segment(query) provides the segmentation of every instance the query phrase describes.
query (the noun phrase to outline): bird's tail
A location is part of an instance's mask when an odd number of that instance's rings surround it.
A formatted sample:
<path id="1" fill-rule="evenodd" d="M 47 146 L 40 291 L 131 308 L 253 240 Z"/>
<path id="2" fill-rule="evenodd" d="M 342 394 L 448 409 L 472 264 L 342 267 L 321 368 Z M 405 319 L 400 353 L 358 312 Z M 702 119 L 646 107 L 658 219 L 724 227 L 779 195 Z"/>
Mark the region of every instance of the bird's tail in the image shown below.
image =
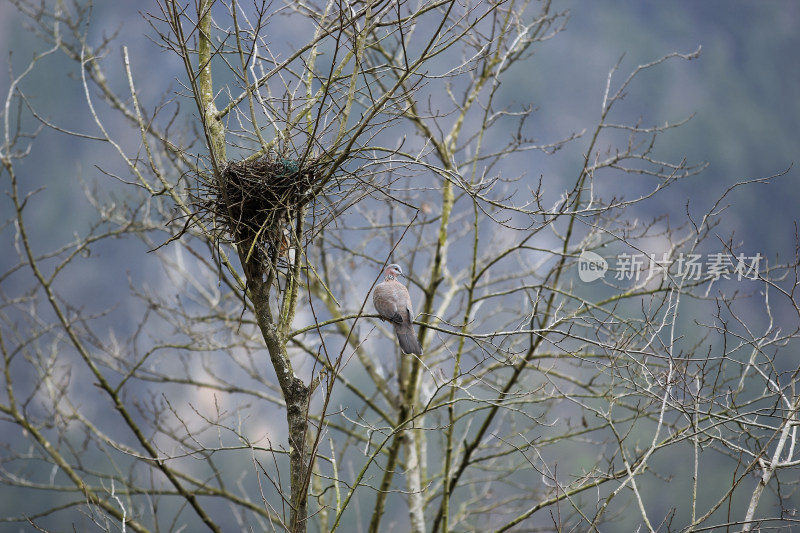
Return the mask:
<path id="1" fill-rule="evenodd" d="M 402 351 L 407 354 L 411 354 L 422 355 L 422 348 L 416 336 L 413 326 L 409 323 L 395 323 L 395 330 L 398 341 Z"/>

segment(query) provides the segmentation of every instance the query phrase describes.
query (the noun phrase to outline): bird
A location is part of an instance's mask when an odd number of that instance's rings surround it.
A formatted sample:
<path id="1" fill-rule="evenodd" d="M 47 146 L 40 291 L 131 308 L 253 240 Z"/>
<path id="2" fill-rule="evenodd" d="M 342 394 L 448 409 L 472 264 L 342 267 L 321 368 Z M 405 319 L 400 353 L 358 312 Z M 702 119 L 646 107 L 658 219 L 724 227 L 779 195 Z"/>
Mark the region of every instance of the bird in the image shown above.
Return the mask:
<path id="1" fill-rule="evenodd" d="M 376 285 L 373 292 L 373 304 L 381 319 L 390 321 L 394 326 L 395 331 L 401 350 L 406 354 L 422 355 L 422 348 L 413 328 L 413 319 L 414 315 L 409 293 L 406 287 L 398 281 L 397 277 L 404 277 L 401 266 L 394 264 L 388 264 L 384 271 L 384 281 Z"/>

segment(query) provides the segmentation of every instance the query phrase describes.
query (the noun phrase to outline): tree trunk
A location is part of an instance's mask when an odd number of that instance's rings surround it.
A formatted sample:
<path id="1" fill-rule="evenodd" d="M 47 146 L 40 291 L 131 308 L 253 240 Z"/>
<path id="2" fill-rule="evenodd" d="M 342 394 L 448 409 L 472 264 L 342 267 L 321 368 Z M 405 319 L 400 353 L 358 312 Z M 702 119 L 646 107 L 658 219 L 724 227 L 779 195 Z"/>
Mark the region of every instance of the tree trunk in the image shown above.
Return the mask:
<path id="1" fill-rule="evenodd" d="M 308 421 L 308 412 L 311 388 L 295 376 L 286 348 L 286 340 L 276 324 L 269 306 L 269 277 L 260 265 L 254 265 L 253 261 L 245 266 L 252 301 L 258 324 L 261 331 L 287 407 L 288 439 L 290 450 L 290 500 L 291 512 L 288 530 L 294 533 L 305 533 L 307 526 L 307 503 L 310 453 L 306 443 L 309 426 Z"/>

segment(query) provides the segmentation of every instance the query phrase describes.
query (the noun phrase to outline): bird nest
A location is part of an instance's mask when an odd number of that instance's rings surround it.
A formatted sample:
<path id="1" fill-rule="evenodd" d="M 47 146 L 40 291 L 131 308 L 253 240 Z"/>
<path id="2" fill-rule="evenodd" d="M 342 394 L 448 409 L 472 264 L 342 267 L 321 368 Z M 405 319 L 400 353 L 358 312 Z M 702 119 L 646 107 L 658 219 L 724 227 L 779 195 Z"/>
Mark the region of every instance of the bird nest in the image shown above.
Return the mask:
<path id="1" fill-rule="evenodd" d="M 206 183 L 205 199 L 204 203 L 206 214 L 211 216 L 216 228 L 228 234 L 237 246 L 246 248 L 244 253 L 249 262 L 254 257 L 285 263 L 289 259 L 288 252 L 290 246 L 288 228 L 298 210 L 313 200 L 318 190 L 317 185 L 318 169 L 312 160 L 302 164 L 296 160 L 279 157 L 265 156 L 252 161 L 230 161 L 221 172 L 221 180 Z"/>

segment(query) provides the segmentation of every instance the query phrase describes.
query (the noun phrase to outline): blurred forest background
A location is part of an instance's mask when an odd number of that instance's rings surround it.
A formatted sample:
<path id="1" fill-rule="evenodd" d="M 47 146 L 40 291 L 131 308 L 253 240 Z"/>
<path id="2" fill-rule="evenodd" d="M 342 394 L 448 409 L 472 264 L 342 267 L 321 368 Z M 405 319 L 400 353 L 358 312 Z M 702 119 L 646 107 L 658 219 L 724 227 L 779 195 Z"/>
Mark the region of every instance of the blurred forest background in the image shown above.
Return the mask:
<path id="1" fill-rule="evenodd" d="M 600 0 L 587 2 L 557 1 L 557 9 L 570 11 L 565 30 L 508 72 L 497 99 L 502 102 L 532 102 L 538 107 L 532 118 L 543 141 L 565 138 L 596 125 L 609 71 L 619 62 L 622 74 L 671 52 L 689 54 L 702 47 L 698 60 L 669 61 L 638 76 L 616 111 L 619 122 L 653 125 L 679 121 L 693 114 L 688 124 L 659 137 L 657 152 L 662 159 L 709 163 L 698 177 L 679 181 L 649 201 L 643 219 L 662 213 L 682 224 L 688 214 L 702 217 L 727 190 L 739 182 L 785 173 L 771 181 L 733 189 L 721 204 L 727 208 L 723 223 L 714 230 L 721 240 L 739 242 L 745 255 L 761 254 L 771 264 L 795 261 L 800 187 L 798 161 L 800 109 L 800 4 L 792 0 L 756 2 L 737 0 L 646 2 Z M 44 187 L 27 210 L 31 240 L 45 251 L 69 242 L 73 234 L 83 233 L 97 220 L 97 211 L 87 203 L 85 189 L 97 189 L 110 196 L 126 188 L 108 174 L 125 174 L 117 155 L 107 144 L 85 142 L 43 127 L 28 156 L 17 163 L 22 194 Z M 60 278 L 58 293 L 88 315 L 114 308 L 113 312 L 98 318 L 94 327 L 109 330 L 121 338 L 133 334 L 143 313 L 142 301 L 120 298 L 132 286 L 168 292 L 173 282 L 142 240 L 103 240 L 92 251 L 93 260 L 67 269 Z M 183 65 L 172 55 L 164 53 L 148 37 L 154 31 L 141 14 L 153 9 L 149 2 L 98 1 L 92 10 L 89 37 L 95 42 L 114 36 L 117 44 L 127 46 L 142 108 L 151 109 L 182 90 L 176 78 L 184 74 Z M 95 128 L 75 66 L 57 54 L 44 59 L 20 86 L 40 117 L 74 132 L 93 132 Z M 524 176 L 518 187 L 535 189 L 541 178 L 553 192 L 562 176 L 571 176 L 582 165 L 585 141 L 566 143 L 556 157 L 530 151 L 528 159 L 514 158 L 502 172 L 506 176 Z M 16 75 L 28 64 L 32 55 L 47 48 L 29 30 L 13 4 L 0 2 L 0 56 Z M 114 57 L 104 62 L 112 86 L 125 95 L 127 84 L 121 58 Z M 798 328 L 798 316 L 791 308 L 784 314 L 778 301 L 772 321 L 790 330 Z M 0 486 L 0 516 L 16 513 L 17 502 L 9 487 Z M 277 49 L 293 35 L 292 26 L 273 25 L 269 42 Z M 108 133 L 133 147 L 139 142 L 137 131 L 128 127 Z M 0 254 L 0 271 L 5 272 L 18 260 L 13 253 Z M 800 358 L 791 345 L 782 363 L 795 368 Z M 10 68 L 0 68 L 0 89 L 8 90 Z M 0 246 L 11 251 L 13 232 L 4 232 Z M 7 220 L 13 206 L 2 196 L 0 210 Z M 754 306 L 752 324 L 768 321 Z M 180 114 L 196 114 L 196 107 L 184 104 Z M 12 442 L 18 434 L 0 435 L 0 441 Z M 24 129 L 36 129 L 35 121 L 28 116 Z M 800 496 L 793 492 L 794 508 L 800 508 Z M 758 290 L 743 282 L 742 292 Z"/>
<path id="2" fill-rule="evenodd" d="M 710 163 L 708 169 L 696 179 L 682 181 L 655 199 L 665 213 L 684 216 L 688 201 L 691 212 L 702 213 L 729 187 L 742 180 L 767 177 L 782 171 L 795 162 L 800 144 L 797 129 L 800 119 L 800 5 L 790 0 L 761 2 L 733 1 L 620 2 L 603 0 L 594 2 L 558 2 L 557 8 L 571 10 L 567 30 L 548 43 L 547 53 L 540 53 L 515 67 L 502 89 L 504 99 L 513 102 L 533 101 L 538 106 L 536 120 L 543 139 L 562 138 L 595 124 L 609 70 L 622 58 L 623 72 L 670 52 L 690 53 L 702 46 L 700 59 L 687 64 L 675 62 L 643 75 L 617 111 L 627 120 L 640 118 L 649 125 L 696 116 L 676 134 L 661 137 L 658 147 L 661 154 Z M 113 180 L 104 179 L 95 167 L 119 164 L 109 147 L 83 143 L 44 129 L 31 157 L 22 161 L 26 190 L 47 186 L 46 205 L 40 205 L 38 225 L 33 230 L 60 242 L 94 219 L 93 210 L 86 207 L 84 193 L 71 176 L 78 175 L 87 184 L 114 188 Z M 796 170 L 768 185 L 735 191 L 727 203 L 733 204 L 724 229 L 739 236 L 748 250 L 774 259 L 777 253 L 794 253 L 794 221 L 800 199 Z M 143 72 L 159 82 L 139 85 L 144 106 L 162 101 L 165 82 L 175 79 L 182 66 L 174 56 L 163 53 L 146 37 L 149 27 L 141 15 L 149 6 L 139 2 L 97 2 L 88 33 L 98 40 L 118 33 L 118 42 L 129 47 L 133 72 Z M 54 56 L 23 81 L 22 89 L 43 115 L 77 132 L 94 127 L 72 66 Z M 90 305 L 107 308 L 111 296 L 123 270 L 136 278 L 149 276 L 147 256 L 135 245 L 128 250 L 117 248 L 105 261 L 90 263 L 98 271 L 77 273 L 72 289 Z M 0 2 L 0 56 L 20 68 L 43 46 L 23 23 L 13 4 Z M 533 153 L 528 167 L 503 169 L 506 175 L 527 174 L 533 184 L 542 176 L 551 181 L 573 169 L 582 156 L 580 142 L 565 146 L 570 155 L 553 158 Z M 271 41 L 279 44 L 293 30 L 289 27 L 275 27 Z M 117 57 L 106 68 L 118 68 L 115 84 L 123 88 L 126 83 Z M 8 68 L 0 69 L 0 86 L 8 87 Z M 92 279 L 94 288 L 90 296 L 79 279 Z M 137 135 L 126 128 L 122 135 Z"/>

